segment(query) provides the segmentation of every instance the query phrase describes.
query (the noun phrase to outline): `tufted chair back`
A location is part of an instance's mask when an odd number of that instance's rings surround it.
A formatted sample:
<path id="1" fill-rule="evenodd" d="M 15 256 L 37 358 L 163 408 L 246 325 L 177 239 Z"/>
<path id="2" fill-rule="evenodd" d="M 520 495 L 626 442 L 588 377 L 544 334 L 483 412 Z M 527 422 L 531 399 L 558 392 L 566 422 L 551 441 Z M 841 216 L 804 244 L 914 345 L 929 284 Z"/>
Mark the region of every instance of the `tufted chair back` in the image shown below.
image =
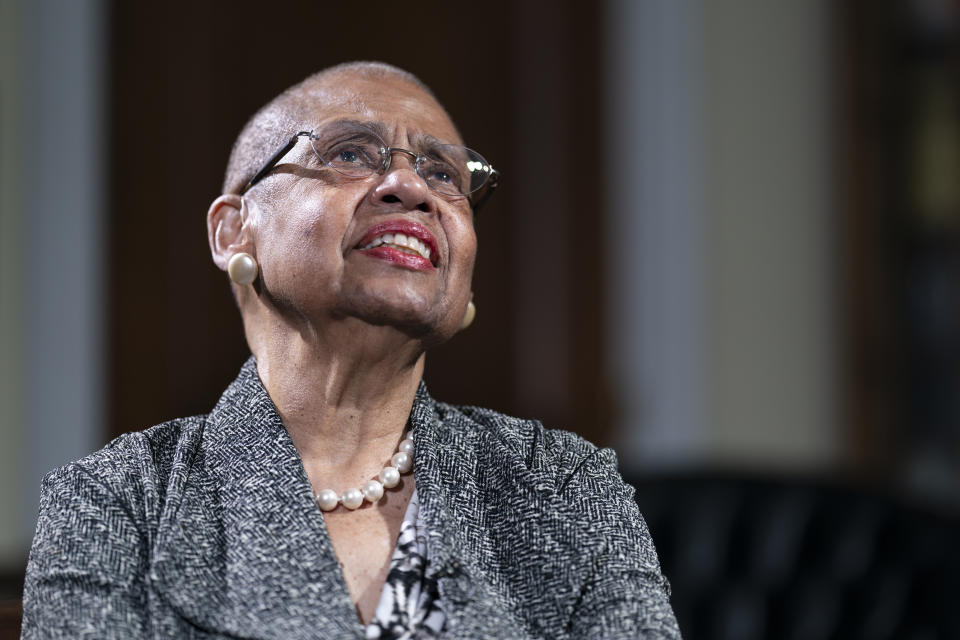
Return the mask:
<path id="1" fill-rule="evenodd" d="M 682 476 L 633 478 L 637 501 L 653 535 L 664 571 L 672 586 L 672 602 L 685 640 L 897 640 L 960 639 L 960 520 L 901 504 L 892 499 L 824 482 L 777 479 L 728 474 L 693 474 Z"/>

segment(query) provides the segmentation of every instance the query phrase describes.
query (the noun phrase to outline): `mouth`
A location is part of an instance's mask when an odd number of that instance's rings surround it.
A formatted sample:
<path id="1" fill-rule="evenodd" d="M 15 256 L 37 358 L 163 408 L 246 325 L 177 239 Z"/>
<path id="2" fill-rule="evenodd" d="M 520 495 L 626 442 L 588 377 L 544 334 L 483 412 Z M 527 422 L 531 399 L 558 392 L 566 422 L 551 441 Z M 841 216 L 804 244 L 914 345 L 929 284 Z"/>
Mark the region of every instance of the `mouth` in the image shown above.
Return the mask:
<path id="1" fill-rule="evenodd" d="M 376 225 L 365 234 L 356 249 L 370 256 L 385 258 L 403 265 L 421 268 L 437 268 L 439 256 L 433 236 L 424 226 L 414 222 L 405 220 L 387 221 Z"/>
<path id="2" fill-rule="evenodd" d="M 371 242 L 359 248 L 362 250 L 370 249 L 381 246 L 394 249 L 412 255 L 420 256 L 428 261 L 431 257 L 431 250 L 425 243 L 413 236 L 407 236 L 401 233 L 386 233 L 375 238 Z"/>

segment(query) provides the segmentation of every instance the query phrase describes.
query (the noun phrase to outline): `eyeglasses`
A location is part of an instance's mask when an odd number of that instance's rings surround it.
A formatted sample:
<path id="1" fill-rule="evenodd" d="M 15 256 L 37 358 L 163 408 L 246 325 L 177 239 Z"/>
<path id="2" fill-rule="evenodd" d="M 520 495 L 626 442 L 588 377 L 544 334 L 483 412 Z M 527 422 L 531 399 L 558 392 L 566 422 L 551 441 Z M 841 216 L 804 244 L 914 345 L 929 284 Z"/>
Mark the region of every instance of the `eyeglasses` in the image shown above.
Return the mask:
<path id="1" fill-rule="evenodd" d="M 327 167 L 342 175 L 352 178 L 362 178 L 385 173 L 391 166 L 393 154 L 400 153 L 409 156 L 416 172 L 432 190 L 449 197 L 467 197 L 475 211 L 487 200 L 499 183 L 499 173 L 478 153 L 464 146 L 428 141 L 421 153 L 401 148 L 387 146 L 380 136 L 363 126 L 340 126 L 321 131 L 301 131 L 293 135 L 262 167 L 246 184 L 241 191 L 242 195 L 264 178 L 297 143 L 301 137 L 308 137 L 315 156 Z"/>

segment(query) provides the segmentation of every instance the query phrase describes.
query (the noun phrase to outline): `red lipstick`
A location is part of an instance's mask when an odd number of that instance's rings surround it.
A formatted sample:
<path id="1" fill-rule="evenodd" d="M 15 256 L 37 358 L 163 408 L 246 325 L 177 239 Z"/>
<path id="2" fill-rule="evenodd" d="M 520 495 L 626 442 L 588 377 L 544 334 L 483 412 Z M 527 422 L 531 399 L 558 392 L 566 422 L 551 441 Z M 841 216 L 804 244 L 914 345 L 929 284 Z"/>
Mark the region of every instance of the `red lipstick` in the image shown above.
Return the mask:
<path id="1" fill-rule="evenodd" d="M 412 270 L 427 271 L 435 269 L 439 259 L 435 238 L 425 226 L 408 219 L 395 219 L 376 224 L 367 231 L 355 248 L 363 254 L 376 259 L 381 259 Z M 403 237 L 396 238 L 397 234 Z"/>

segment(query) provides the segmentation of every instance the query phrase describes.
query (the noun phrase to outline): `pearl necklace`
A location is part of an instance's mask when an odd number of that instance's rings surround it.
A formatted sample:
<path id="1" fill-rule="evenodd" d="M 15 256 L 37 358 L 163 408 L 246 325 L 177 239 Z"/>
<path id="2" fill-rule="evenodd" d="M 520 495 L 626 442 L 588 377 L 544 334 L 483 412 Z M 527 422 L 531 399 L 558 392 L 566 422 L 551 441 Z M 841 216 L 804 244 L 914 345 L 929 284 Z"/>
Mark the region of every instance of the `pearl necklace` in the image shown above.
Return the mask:
<path id="1" fill-rule="evenodd" d="M 340 504 L 351 510 L 359 508 L 366 501 L 374 504 L 382 498 L 385 488 L 395 488 L 399 483 L 401 474 L 405 474 L 411 471 L 413 467 L 413 448 L 412 431 L 409 431 L 399 445 L 397 452 L 390 458 L 390 464 L 384 467 L 379 473 L 377 479 L 368 481 L 360 488 L 350 488 L 338 496 L 337 492 L 331 489 L 325 489 L 316 494 L 315 499 L 319 507 L 324 511 L 332 511 Z"/>

